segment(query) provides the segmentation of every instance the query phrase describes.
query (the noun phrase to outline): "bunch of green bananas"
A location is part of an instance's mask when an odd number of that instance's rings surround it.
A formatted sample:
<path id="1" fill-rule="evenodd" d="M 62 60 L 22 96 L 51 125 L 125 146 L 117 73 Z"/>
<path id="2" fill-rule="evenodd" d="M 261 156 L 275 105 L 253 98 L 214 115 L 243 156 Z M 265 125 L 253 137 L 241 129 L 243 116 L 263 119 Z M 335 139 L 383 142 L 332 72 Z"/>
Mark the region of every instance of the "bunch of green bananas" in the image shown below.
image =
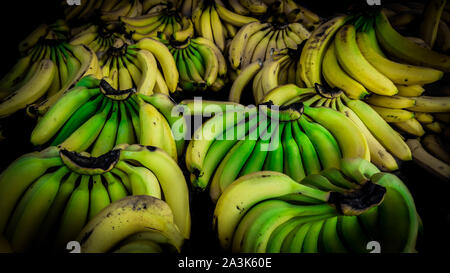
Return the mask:
<path id="1" fill-rule="evenodd" d="M 264 171 L 243 176 L 232 183 L 224 192 L 218 201 L 215 209 L 213 223 L 222 247 L 232 252 L 269 253 L 289 252 L 294 253 L 369 253 L 369 242 L 378 242 L 382 253 L 415 252 L 416 241 L 420 225 L 420 221 L 413 198 L 408 189 L 399 178 L 392 174 L 381 172 L 371 163 L 361 159 L 343 159 L 341 170 L 333 169 L 324 170 L 319 174 L 308 175 L 300 183 L 281 173 Z"/>
<path id="2" fill-rule="evenodd" d="M 38 122 L 31 135 L 31 143 L 35 145 L 42 145 L 59 146 L 74 152 L 88 151 L 94 156 L 99 156 L 109 151 L 118 144 L 133 144 L 137 143 L 159 147 L 164 150 L 176 161 L 183 149 L 185 128 L 184 118 L 172 115 L 173 102 L 168 96 L 156 93 L 150 96 L 135 93 L 135 89 L 117 90 L 111 87 L 105 79 L 99 80 L 92 77 L 85 77 L 73 88 L 67 91 L 48 111 Z M 176 122 L 182 131 L 172 132 L 172 127 Z"/>
<path id="3" fill-rule="evenodd" d="M 163 33 L 168 36 L 181 29 L 183 22 L 181 22 L 187 18 L 177 12 L 172 5 L 161 4 L 162 7 L 161 10 L 156 11 L 151 8 L 150 13 L 141 16 L 133 17 L 120 17 L 120 20 L 123 24 L 125 31 L 130 35 L 133 40 L 138 41 L 144 38 L 153 37 L 157 37 L 159 33 Z"/>
<path id="4" fill-rule="evenodd" d="M 306 106 L 300 103 L 295 103 L 279 108 L 269 103 L 258 107 L 245 107 L 237 105 L 216 114 L 195 131 L 186 151 L 186 166 L 191 175 L 191 181 L 194 187 L 205 189 L 209 185 L 211 199 L 215 202 L 224 191 L 236 178 L 262 170 L 284 172 L 296 181 L 301 181 L 306 175 L 318 173 L 321 169 L 339 168 L 341 159 L 358 157 L 370 160 L 369 148 L 364 136 L 358 129 L 354 123 L 343 114 L 330 108 L 318 108 Z"/>
<path id="5" fill-rule="evenodd" d="M 117 31 L 115 26 L 111 24 L 102 25 L 98 24 L 87 24 L 83 26 L 76 29 L 76 33 L 73 33 L 69 43 L 73 45 L 78 45 L 83 44 L 89 47 L 98 54 L 101 54 L 105 52 L 111 47 L 112 47 L 117 39 L 125 39 L 123 34 Z"/>
<path id="6" fill-rule="evenodd" d="M 235 78 L 231 87 L 228 100 L 230 101 L 239 103 L 245 90 L 250 88 L 250 82 L 252 82 L 251 86 L 253 94 L 254 101 L 258 103 L 262 102 L 265 96 L 273 89 L 281 85 L 290 84 L 295 84 L 300 87 L 304 87 L 304 84 L 297 69 L 298 61 L 301 52 L 301 48 L 294 49 L 288 48 L 278 51 L 273 51 L 264 62 L 258 60 L 250 64 L 241 71 Z"/>
<path id="7" fill-rule="evenodd" d="M 342 90 L 328 89 L 316 83 L 316 89 L 308 88 L 300 88 L 292 84 L 277 87 L 270 91 L 263 101 L 270 102 L 280 106 L 287 105 L 300 101 L 306 105 L 322 108 L 331 108 L 342 113 L 357 126 L 356 130 L 362 134 L 366 140 L 370 151 L 370 157 L 371 161 L 384 171 L 391 171 L 399 169 L 395 158 L 406 161 L 411 159 L 411 152 L 407 145 L 400 135 L 368 104 L 361 100 L 354 100 L 347 97 Z"/>
<path id="8" fill-rule="evenodd" d="M 322 83 L 322 76 L 329 85 L 343 90 L 350 98 L 361 99 L 372 93 L 384 96 L 392 96 L 400 93 L 404 86 L 426 85 L 441 79 L 444 73 L 450 71 L 450 57 L 422 47 L 398 33 L 391 25 L 383 12 L 379 12 L 375 15 L 366 17 L 362 16 L 349 17 L 343 16 L 336 17 L 322 24 L 311 34 L 311 38 L 305 44 L 299 63 L 302 78 L 308 87 L 313 87 L 315 83 Z M 394 61 L 384 53 L 394 57 L 403 63 Z"/>
<path id="9" fill-rule="evenodd" d="M 171 156 L 157 147 L 125 144 L 116 147 L 102 156 L 94 157 L 87 153 L 80 154 L 52 146 L 40 152 L 29 153 L 17 159 L 1 174 L 0 185 L 0 209 L 2 213 L 0 217 L 0 230 L 10 242 L 14 251 L 20 252 L 44 246 L 60 249 L 70 240 L 74 240 L 88 221 L 94 219 L 96 215 L 112 202 L 118 201 L 128 195 L 149 195 L 166 201 L 173 213 L 174 222 L 184 238 L 189 238 L 190 228 L 189 196 L 186 182 L 181 170 Z M 137 224 L 131 221 L 130 225 Z"/>
<path id="10" fill-rule="evenodd" d="M 193 31 L 192 26 L 179 31 L 174 34 L 173 38 L 159 40 L 166 45 L 173 56 L 175 60 L 180 77 L 180 81 L 178 87 L 178 91 L 189 91 L 204 90 L 210 87 L 212 90 L 217 91 L 223 88 L 227 80 L 227 65 L 226 60 L 221 51 L 213 42 L 202 37 L 193 37 Z"/>
<path id="11" fill-rule="evenodd" d="M 67 43 L 63 40 L 50 38 L 46 39 L 41 39 L 22 56 L 11 69 L 0 81 L 0 113 L 0 117 L 5 117 L 29 106 L 28 114 L 33 115 L 42 110 L 41 107 L 45 108 L 59 98 L 63 92 L 79 80 L 82 76 L 91 74 L 97 76 L 99 75 L 98 59 L 94 52 L 90 49 L 82 45 L 75 46 Z"/>
<path id="12" fill-rule="evenodd" d="M 247 66 L 259 60 L 261 61 L 270 60 L 273 51 L 280 51 L 287 48 L 293 49 L 297 49 L 302 42 L 309 39 L 310 33 L 302 23 L 296 22 L 287 22 L 283 23 L 273 22 L 267 22 L 256 21 L 247 24 L 240 28 L 230 43 L 228 49 L 228 56 L 231 67 L 235 70 L 243 71 Z"/>
<path id="13" fill-rule="evenodd" d="M 81 253 L 103 253 L 107 252 L 118 253 L 145 253 L 180 252 L 185 239 L 174 222 L 174 217 L 171 208 L 163 200 L 150 196 L 144 195 L 134 196 L 125 197 L 117 201 L 113 202 L 89 221 L 80 233 L 77 241 L 82 242 L 81 247 Z M 104 234 L 108 234 L 106 238 Z"/>

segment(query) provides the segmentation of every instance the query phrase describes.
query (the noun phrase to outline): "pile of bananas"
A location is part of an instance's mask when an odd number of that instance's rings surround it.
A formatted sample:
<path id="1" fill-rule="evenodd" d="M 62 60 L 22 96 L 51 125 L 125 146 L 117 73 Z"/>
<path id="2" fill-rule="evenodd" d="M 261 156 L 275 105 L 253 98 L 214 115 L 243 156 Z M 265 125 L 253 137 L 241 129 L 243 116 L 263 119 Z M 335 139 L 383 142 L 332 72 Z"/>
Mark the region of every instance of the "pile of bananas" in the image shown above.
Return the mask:
<path id="1" fill-rule="evenodd" d="M 31 141 L 32 145 L 58 146 L 71 151 L 79 152 L 86 151 L 95 157 L 103 155 L 119 144 L 134 144 L 138 143 L 158 147 L 164 150 L 176 161 L 183 149 L 184 143 L 184 133 L 186 129 L 183 117 L 175 117 L 171 115 L 174 103 L 168 96 L 156 93 L 150 96 L 136 94 L 135 88 L 119 90 L 114 89 L 106 80 L 100 80 L 87 76 L 79 81 L 75 87 L 67 91 L 40 119 L 31 134 Z M 176 123 L 181 126 L 178 136 L 171 128 Z"/>
<path id="2" fill-rule="evenodd" d="M 232 183 L 223 193 L 216 205 L 213 222 L 222 247 L 233 252 L 270 253 L 288 252 L 295 253 L 344 253 L 348 252 L 359 253 L 367 253 L 367 243 L 373 240 L 380 242 L 384 252 L 415 252 L 416 244 L 420 223 L 413 198 L 407 188 L 399 178 L 392 174 L 380 172 L 375 166 L 364 160 L 343 160 L 341 170 L 326 170 L 319 174 L 309 175 L 299 183 L 280 173 L 263 171 L 243 176 Z"/>
<path id="3" fill-rule="evenodd" d="M 103 253 L 107 252 L 118 253 L 145 253 L 180 252 L 185 238 L 177 226 L 174 222 L 174 216 L 170 207 L 162 200 L 151 196 L 143 195 L 137 196 L 128 196 L 110 204 L 87 223 L 79 234 L 78 241 L 82 242 L 80 251 L 83 253 Z M 105 232 L 109 234 L 107 241 L 104 236 Z"/>
<path id="4" fill-rule="evenodd" d="M 97 57 L 91 49 L 83 45 L 79 45 L 75 46 L 68 43 L 63 40 L 55 39 L 47 34 L 46 38 L 37 40 L 35 45 L 26 50 L 24 54 L 11 69 L 1 80 L 0 89 L 0 117 L 3 118 L 13 114 L 18 111 L 23 109 L 32 104 L 36 104 L 29 110 L 30 114 L 37 111 L 35 108 L 41 104 L 46 105 L 57 100 L 66 89 L 75 83 L 83 76 L 92 74 L 98 76 L 100 71 Z"/>
<path id="5" fill-rule="evenodd" d="M 186 152 L 186 165 L 191 174 L 191 181 L 194 187 L 202 189 L 209 187 L 211 199 L 216 202 L 219 197 L 236 178 L 262 170 L 269 171 L 283 172 L 299 183 L 307 175 L 314 174 L 328 168 L 339 168 L 342 158 L 364 158 L 370 161 L 370 154 L 368 145 L 364 136 L 358 129 L 356 125 L 343 114 L 330 108 L 318 108 L 305 106 L 301 103 L 295 103 L 285 107 L 280 107 L 277 111 L 272 105 L 247 108 L 239 105 L 233 106 L 234 111 L 229 110 L 217 113 L 194 132 L 192 139 L 189 143 Z"/>
<path id="6" fill-rule="evenodd" d="M 146 195 L 165 200 L 173 213 L 173 221 L 184 238 L 189 238 L 190 228 L 189 195 L 185 179 L 176 162 L 164 151 L 152 146 L 130 145 L 120 145 L 98 157 L 93 157 L 87 153 L 78 153 L 54 147 L 50 147 L 40 152 L 29 153 L 17 159 L 1 174 L 0 185 L 0 208 L 2 212 L 0 219 L 0 230 L 6 237 L 15 251 L 25 251 L 36 247 L 41 248 L 45 245 L 52 249 L 63 250 L 67 242 L 76 239 L 88 220 L 93 220 L 97 214 L 111 203 L 121 199 L 128 195 Z"/>

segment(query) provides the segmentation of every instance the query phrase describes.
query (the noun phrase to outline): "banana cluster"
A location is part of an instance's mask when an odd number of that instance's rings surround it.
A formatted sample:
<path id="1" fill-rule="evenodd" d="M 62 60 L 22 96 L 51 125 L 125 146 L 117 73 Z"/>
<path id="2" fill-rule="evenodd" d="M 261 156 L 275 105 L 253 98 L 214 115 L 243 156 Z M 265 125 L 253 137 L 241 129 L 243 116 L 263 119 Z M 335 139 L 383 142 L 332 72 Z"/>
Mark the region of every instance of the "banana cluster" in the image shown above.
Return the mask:
<path id="1" fill-rule="evenodd" d="M 213 222 L 221 245 L 224 249 L 237 253 L 247 252 L 252 253 L 366 253 L 371 249 L 367 247 L 369 242 L 376 241 L 380 244 L 382 253 L 414 252 L 420 224 L 414 201 L 409 191 L 400 179 L 393 174 L 381 172 L 369 162 L 361 159 L 343 159 L 340 170 L 334 169 L 325 170 L 318 174 L 309 175 L 298 182 L 281 173 L 264 171 L 243 176 L 235 181 L 224 191 L 215 208 Z M 368 203 L 361 200 L 370 200 Z"/>
<path id="2" fill-rule="evenodd" d="M 194 187 L 204 189 L 209 186 L 211 199 L 216 202 L 219 197 L 236 178 L 259 171 L 274 171 L 284 173 L 296 181 L 300 181 L 307 175 L 317 173 L 324 169 L 333 168 L 339 168 L 342 158 L 363 158 L 370 160 L 369 149 L 366 140 L 355 124 L 338 111 L 328 108 L 314 108 L 299 103 L 279 108 L 269 103 L 258 107 L 245 107 L 237 105 L 230 105 L 233 109 L 217 113 L 194 132 L 193 136 L 187 147 L 185 160 L 187 168 L 191 174 L 191 182 Z"/>
<path id="3" fill-rule="evenodd" d="M 52 146 L 42 151 L 27 154 L 17 159 L 2 173 L 0 181 L 0 208 L 2 212 L 0 219 L 0 229 L 9 241 L 14 251 L 21 252 L 45 246 L 51 249 L 63 250 L 68 242 L 75 239 L 89 220 L 94 220 L 97 214 L 113 202 L 124 202 L 123 198 L 129 195 L 146 195 L 165 200 L 173 213 L 173 220 L 183 238 L 189 238 L 190 230 L 190 218 L 188 189 L 182 172 L 175 161 L 165 152 L 157 147 L 125 144 L 116 147 L 102 156 L 94 157 L 87 153 L 81 154 Z M 109 240 L 103 240 L 105 244 Z"/>
<path id="4" fill-rule="evenodd" d="M 263 101 L 264 97 L 273 89 L 281 85 L 290 84 L 294 84 L 300 87 L 304 87 L 304 84 L 297 69 L 298 63 L 298 59 L 300 58 L 301 48 L 295 49 L 288 48 L 278 51 L 273 51 L 263 63 L 259 60 L 253 62 L 243 69 L 235 78 L 231 87 L 228 99 L 230 101 L 240 103 L 242 95 L 246 89 L 249 89 L 251 83 L 254 101 L 257 104 Z"/>
<path id="5" fill-rule="evenodd" d="M 419 46 L 394 30 L 383 12 L 381 12 L 369 18 L 362 16 L 350 17 L 342 16 L 336 17 L 321 25 L 312 33 L 311 37 L 306 43 L 299 62 L 303 80 L 310 88 L 316 83 L 322 83 L 322 76 L 330 86 L 340 88 L 350 97 L 356 99 L 364 98 L 370 93 L 387 96 L 391 96 L 399 93 L 400 86 L 422 85 L 432 83 L 442 78 L 443 72 L 447 72 L 450 67 L 450 57 Z M 390 59 L 384 52 L 400 60 L 409 64 L 397 62 Z"/>
<path id="6" fill-rule="evenodd" d="M 141 16 L 133 17 L 120 17 L 120 22 L 122 22 L 125 32 L 129 34 L 133 40 L 138 41 L 144 38 L 155 37 L 161 34 L 168 36 L 173 35 L 174 32 L 178 31 L 182 28 L 183 20 L 188 19 L 177 12 L 172 5 L 160 4 L 149 10 L 149 13 Z"/>
<path id="7" fill-rule="evenodd" d="M 110 151 L 114 147 L 120 144 L 133 144 L 138 143 L 158 147 L 164 150 L 176 161 L 184 146 L 184 135 L 186 128 L 183 127 L 183 117 L 172 117 L 172 110 L 174 103 L 167 95 L 157 94 L 150 96 L 136 94 L 136 89 L 116 90 L 105 80 L 99 80 L 92 77 L 85 77 L 73 88 L 67 91 L 48 111 L 38 122 L 31 134 L 31 143 L 35 145 L 58 146 L 68 150 L 78 152 L 87 151 L 93 156 L 99 156 Z M 181 124 L 181 132 L 172 132 L 173 123 Z"/>
<path id="8" fill-rule="evenodd" d="M 89 47 L 96 53 L 100 55 L 107 51 L 113 46 L 117 39 L 125 40 L 124 35 L 117 31 L 115 26 L 111 24 L 109 25 L 90 24 L 86 24 L 72 32 L 72 36 L 68 43 L 75 45 L 79 45 L 83 44 Z"/>
<path id="9" fill-rule="evenodd" d="M 227 79 L 227 65 L 226 60 L 219 48 L 211 41 L 202 37 L 189 37 L 181 42 L 169 39 L 170 40 L 160 39 L 168 48 L 175 60 L 180 77 L 180 81 L 178 85 L 180 91 L 193 91 L 206 90 L 208 87 L 215 91 L 221 90 L 224 86 Z M 183 35 L 174 36 L 178 38 Z"/>
<path id="10" fill-rule="evenodd" d="M 304 40 L 308 40 L 311 34 L 300 22 L 275 23 L 255 21 L 247 24 L 240 28 L 230 43 L 228 50 L 228 56 L 231 67 L 235 70 L 243 71 L 249 64 L 259 60 L 262 61 L 269 60 L 273 51 L 279 51 L 287 48 L 296 49 Z"/>
<path id="11" fill-rule="evenodd" d="M 88 222 L 80 233 L 77 241 L 82 242 L 80 251 L 83 253 L 158 253 L 168 252 L 173 253 L 180 252 L 184 242 L 183 236 L 174 222 L 174 217 L 171 208 L 163 200 L 147 195 L 136 195 L 125 197 L 108 205 L 104 209 Z M 105 232 L 109 234 L 108 239 L 104 239 Z M 88 238 L 83 241 L 82 238 Z"/>
<path id="12" fill-rule="evenodd" d="M 346 96 L 342 90 L 331 89 L 327 89 L 317 83 L 315 89 L 307 88 L 301 88 L 291 84 L 276 87 L 262 100 L 266 102 L 271 102 L 277 105 L 288 105 L 299 101 L 306 105 L 313 107 L 324 108 L 331 108 L 343 114 L 356 125 L 355 129 L 364 136 L 370 151 L 370 160 L 380 168 L 385 171 L 391 171 L 399 169 L 396 158 L 404 161 L 411 160 L 411 151 L 403 139 L 377 111 L 367 103 L 361 100 L 353 100 Z"/>
<path id="13" fill-rule="evenodd" d="M 46 39 L 41 39 L 22 56 L 5 76 L 0 81 L 0 117 L 2 118 L 10 115 L 26 107 L 29 115 L 34 115 L 42 109 L 55 102 L 62 94 L 66 90 L 84 76 L 89 75 L 99 76 L 100 70 L 97 57 L 91 49 L 83 45 L 72 45 L 62 40 L 50 38 L 45 35 Z"/>

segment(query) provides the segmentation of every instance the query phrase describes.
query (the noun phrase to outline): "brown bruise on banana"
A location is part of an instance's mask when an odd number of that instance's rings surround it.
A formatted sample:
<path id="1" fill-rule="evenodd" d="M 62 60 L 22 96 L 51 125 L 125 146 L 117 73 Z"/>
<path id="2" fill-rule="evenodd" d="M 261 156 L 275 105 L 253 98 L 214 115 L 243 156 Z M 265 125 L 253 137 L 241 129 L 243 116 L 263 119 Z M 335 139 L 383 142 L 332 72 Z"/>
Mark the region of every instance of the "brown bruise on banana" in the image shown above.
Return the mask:
<path id="1" fill-rule="evenodd" d="M 348 191 L 347 193 L 330 192 L 329 197 L 327 202 L 331 205 L 335 207 L 338 212 L 343 215 L 352 216 L 356 216 L 361 214 L 367 211 L 373 207 L 377 206 L 383 202 L 386 192 L 386 188 L 382 186 L 376 184 L 370 181 L 365 182 L 362 186 L 356 189 Z"/>
<path id="2" fill-rule="evenodd" d="M 105 173 L 113 169 L 120 158 L 121 149 L 115 149 L 98 157 L 93 157 L 86 155 L 82 155 L 78 153 L 69 151 L 62 148 L 59 153 L 62 161 L 69 169 L 77 173 L 87 175 L 97 175 Z"/>
<path id="3" fill-rule="evenodd" d="M 113 100 L 119 101 L 123 101 L 126 100 L 131 97 L 131 95 L 135 94 L 137 92 L 135 87 L 129 89 L 121 90 L 114 89 L 104 78 L 100 82 L 100 89 L 103 94 L 107 97 Z"/>

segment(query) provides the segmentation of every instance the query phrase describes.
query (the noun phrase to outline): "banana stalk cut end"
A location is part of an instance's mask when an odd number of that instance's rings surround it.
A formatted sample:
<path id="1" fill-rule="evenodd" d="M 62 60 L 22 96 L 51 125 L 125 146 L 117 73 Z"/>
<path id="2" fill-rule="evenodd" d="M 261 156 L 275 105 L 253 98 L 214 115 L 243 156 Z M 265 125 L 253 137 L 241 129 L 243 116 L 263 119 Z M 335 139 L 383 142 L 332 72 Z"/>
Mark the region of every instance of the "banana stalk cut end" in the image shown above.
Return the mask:
<path id="1" fill-rule="evenodd" d="M 112 87 L 104 78 L 100 82 L 100 89 L 103 94 L 107 97 L 114 100 L 126 100 L 133 94 L 137 92 L 135 87 L 129 89 L 121 90 L 117 90 Z"/>
<path id="2" fill-rule="evenodd" d="M 115 149 L 98 157 L 93 157 L 62 149 L 60 152 L 60 156 L 63 162 L 68 168 L 77 173 L 87 175 L 99 175 L 112 170 L 120 158 L 120 149 Z"/>
<path id="3" fill-rule="evenodd" d="M 348 193 L 330 192 L 328 203 L 329 203 L 335 206 L 339 213 L 346 215 L 359 215 L 380 204 L 383 200 L 384 196 L 386 192 L 386 188 L 368 181 L 358 188 L 354 190 L 349 191 Z"/>
<path id="4" fill-rule="evenodd" d="M 344 92 L 338 88 L 327 88 L 320 84 L 316 83 L 315 84 L 315 89 L 320 96 L 324 98 L 331 99 L 338 97 Z"/>

